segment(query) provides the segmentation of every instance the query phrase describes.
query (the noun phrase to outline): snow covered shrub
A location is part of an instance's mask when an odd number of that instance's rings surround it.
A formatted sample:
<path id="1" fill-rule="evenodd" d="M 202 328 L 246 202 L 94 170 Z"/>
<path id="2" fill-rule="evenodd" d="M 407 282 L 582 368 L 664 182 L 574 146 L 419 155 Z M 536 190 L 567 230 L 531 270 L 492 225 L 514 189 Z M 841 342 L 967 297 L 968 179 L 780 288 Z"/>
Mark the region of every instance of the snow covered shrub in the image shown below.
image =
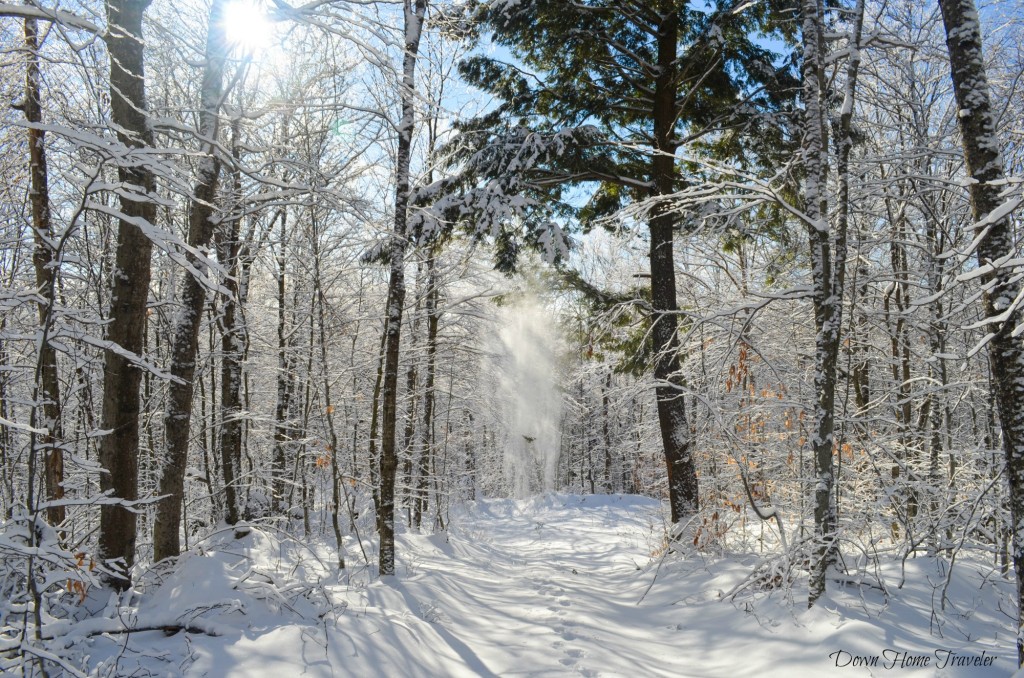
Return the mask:
<path id="1" fill-rule="evenodd" d="M 19 671 L 28 676 L 79 675 L 85 660 L 66 639 L 72 621 L 91 588 L 98 584 L 99 566 L 86 552 L 73 552 L 62 545 L 57 531 L 44 521 L 42 514 L 29 514 L 22 509 L 14 511 L 11 518 L 0 523 L 0 673 Z"/>
<path id="2" fill-rule="evenodd" d="M 721 553 L 725 548 L 727 535 L 733 524 L 725 520 L 725 515 L 717 510 L 703 511 L 700 516 L 691 542 L 699 551 Z"/>

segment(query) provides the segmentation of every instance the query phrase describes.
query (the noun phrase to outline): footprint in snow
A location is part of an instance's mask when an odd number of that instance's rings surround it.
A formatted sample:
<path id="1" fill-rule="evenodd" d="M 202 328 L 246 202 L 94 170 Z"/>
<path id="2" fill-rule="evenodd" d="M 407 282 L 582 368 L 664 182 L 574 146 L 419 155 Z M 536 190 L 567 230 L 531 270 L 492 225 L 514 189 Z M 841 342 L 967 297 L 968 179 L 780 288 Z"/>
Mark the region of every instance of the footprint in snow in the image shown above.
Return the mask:
<path id="1" fill-rule="evenodd" d="M 558 632 L 563 639 L 567 641 L 572 641 L 578 638 L 578 635 L 571 631 L 567 629 L 563 628 L 560 629 L 556 628 L 556 632 Z"/>
<path id="2" fill-rule="evenodd" d="M 567 667 L 577 667 L 579 661 L 583 659 L 586 655 L 585 651 L 581 649 L 572 649 L 564 650 L 565 657 L 559 660 L 559 663 Z"/>

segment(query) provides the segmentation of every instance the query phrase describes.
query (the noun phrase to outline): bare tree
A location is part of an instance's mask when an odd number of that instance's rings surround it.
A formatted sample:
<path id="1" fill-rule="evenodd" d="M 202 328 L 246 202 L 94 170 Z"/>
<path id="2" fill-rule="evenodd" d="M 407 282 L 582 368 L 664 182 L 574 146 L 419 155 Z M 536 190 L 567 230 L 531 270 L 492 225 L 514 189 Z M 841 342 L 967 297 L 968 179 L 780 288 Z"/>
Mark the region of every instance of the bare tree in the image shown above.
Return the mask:
<path id="1" fill-rule="evenodd" d="M 998 409 L 1010 494 L 1013 564 L 1017 582 L 1018 624 L 1018 665 L 1024 664 L 1024 522 L 1024 346 L 1014 332 L 1023 319 L 1019 308 L 1021 288 L 1018 276 L 999 263 L 1014 255 L 1015 250 L 1010 213 L 1013 203 L 1003 198 L 1004 170 L 986 73 L 979 17 L 973 0 L 940 0 L 939 5 L 943 16 L 967 174 L 971 180 L 969 188 L 972 214 L 976 223 L 976 254 L 982 274 L 983 307 L 992 377 L 992 394 Z"/>
<path id="2" fill-rule="evenodd" d="M 156 204 L 151 198 L 155 190 L 154 173 L 144 157 L 131 151 L 153 147 L 153 131 L 149 122 L 145 91 L 143 16 L 151 0 L 108 0 L 106 4 L 108 27 L 106 40 L 110 66 L 110 101 L 112 121 L 121 144 L 129 151 L 118 167 L 120 211 L 114 269 L 111 276 L 110 310 L 106 338 L 111 345 L 105 350 L 102 413 L 102 427 L 108 432 L 100 444 L 99 460 L 106 471 L 100 476 L 100 489 L 122 500 L 133 501 L 137 499 L 141 369 L 135 364 L 132 356 L 141 356 L 143 350 L 150 279 L 152 242 L 145 231 L 155 222 Z M 102 505 L 98 555 L 105 560 L 121 560 L 112 568 L 122 576 L 107 578 L 112 587 L 123 590 L 130 584 L 129 572 L 135 557 L 137 527 L 135 512 L 123 505 Z"/>
<path id="3" fill-rule="evenodd" d="M 30 196 L 34 242 L 33 262 L 39 298 L 37 302 L 40 325 L 46 325 L 48 309 L 54 302 L 57 259 L 53 244 L 55 236 L 51 224 L 50 201 L 44 129 L 40 126 L 42 119 L 38 31 L 36 19 L 24 19 L 25 45 L 28 59 L 25 80 L 25 97 L 23 108 L 26 120 L 29 124 L 28 137 L 30 168 Z M 39 437 L 40 449 L 45 450 L 44 478 L 47 498 L 53 500 L 64 498 L 64 471 L 63 452 L 60 446 L 62 435 L 60 388 L 56 349 L 48 340 L 40 345 L 40 402 L 34 405 L 42 408 L 42 423 L 46 432 Z M 47 518 L 52 525 L 59 525 L 65 520 L 65 508 L 59 504 L 47 508 Z"/>
<path id="4" fill-rule="evenodd" d="M 404 270 L 407 239 L 407 227 L 410 192 L 410 166 L 415 116 L 415 74 L 418 52 L 428 0 L 405 0 L 403 8 L 404 15 L 403 66 L 400 85 L 401 117 L 397 127 L 398 133 L 395 178 L 394 226 L 389 250 L 390 270 L 385 320 L 386 324 L 382 389 L 382 429 L 378 528 L 380 536 L 379 568 L 382 576 L 395 574 L 394 531 L 394 495 L 398 460 L 396 434 L 398 373 L 402 318 L 406 292 Z"/>
<path id="5" fill-rule="evenodd" d="M 214 235 L 219 263 L 225 267 L 224 286 L 227 290 L 217 320 L 221 334 L 221 411 L 220 459 L 225 491 L 224 518 L 228 524 L 235 525 L 240 519 L 240 487 L 243 438 L 243 363 L 247 332 L 242 314 L 248 294 L 248 281 L 251 259 L 246 251 L 247 238 L 241 234 L 242 209 L 240 172 L 235 168 L 232 178 L 232 210 L 228 217 L 221 221 Z M 240 129 L 237 120 L 232 127 L 232 152 L 235 163 L 239 163 Z M 286 227 L 286 219 L 282 212 L 282 232 Z"/>
<path id="6" fill-rule="evenodd" d="M 180 298 L 181 309 L 171 340 L 171 375 L 175 378 L 170 384 L 165 418 L 166 456 L 159 483 L 159 494 L 164 497 L 159 503 L 154 524 L 154 561 L 176 556 L 180 551 L 179 535 L 185 471 L 191 437 L 191 421 L 199 331 L 206 299 L 206 285 L 197 276 L 207 268 L 199 256 L 189 252 L 186 257 L 198 271 L 183 278 Z M 220 109 L 224 96 L 223 80 L 229 48 L 224 29 L 224 0 L 213 0 L 210 11 L 201 89 L 198 135 L 202 150 L 188 215 L 188 244 L 199 252 L 209 247 L 214 231 L 214 214 L 221 161 L 216 149 L 219 129 Z"/>
<path id="7" fill-rule="evenodd" d="M 826 94 L 823 5 L 820 0 L 804 0 L 801 7 L 803 50 L 803 91 L 805 106 L 804 151 L 804 205 L 809 235 L 814 314 L 816 331 L 814 383 L 816 398 L 811 446 L 814 457 L 814 517 L 816 545 L 810 572 L 808 604 L 812 606 L 825 591 L 826 571 L 835 554 L 836 508 L 834 498 L 835 471 L 834 464 L 836 387 L 838 378 L 837 362 L 840 351 L 850 202 L 850 160 L 853 144 L 853 114 L 860 55 L 861 30 L 864 7 L 862 0 L 858 0 L 854 13 L 850 55 L 847 64 L 844 95 L 836 136 L 838 187 L 836 224 L 832 227 L 829 222 L 827 186 L 828 152 Z"/>

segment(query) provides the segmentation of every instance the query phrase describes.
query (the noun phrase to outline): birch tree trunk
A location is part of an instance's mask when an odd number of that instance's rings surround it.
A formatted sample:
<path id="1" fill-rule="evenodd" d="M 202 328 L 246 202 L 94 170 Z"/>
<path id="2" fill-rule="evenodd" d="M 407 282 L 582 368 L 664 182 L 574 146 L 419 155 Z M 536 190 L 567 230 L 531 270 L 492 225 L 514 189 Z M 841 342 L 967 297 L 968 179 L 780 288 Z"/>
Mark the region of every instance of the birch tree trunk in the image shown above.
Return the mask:
<path id="1" fill-rule="evenodd" d="M 395 480 L 398 463 L 396 443 L 397 393 L 402 316 L 405 298 L 404 262 L 407 238 L 407 212 L 410 189 L 410 165 L 414 123 L 415 83 L 415 71 L 419 46 L 426 10 L 427 0 L 404 0 L 404 49 L 402 80 L 400 88 L 402 114 L 398 127 L 398 146 L 396 160 L 396 182 L 394 226 L 390 251 L 390 273 L 387 298 L 383 380 L 382 387 L 382 434 L 378 525 L 380 536 L 379 571 L 381 576 L 395 575 L 394 529 L 394 506 Z"/>
<path id="2" fill-rule="evenodd" d="M 185 470 L 187 464 L 199 330 L 206 300 L 206 287 L 193 275 L 185 274 L 180 295 L 181 308 L 172 339 L 170 373 L 178 379 L 169 383 L 165 418 L 166 456 L 160 477 L 158 494 L 166 496 L 158 503 L 154 525 L 154 562 L 180 554 L 180 529 Z M 202 153 L 189 210 L 188 245 L 204 251 L 209 245 L 214 232 L 213 214 L 221 166 L 215 147 L 219 129 L 219 112 L 223 97 L 223 80 L 228 48 L 224 27 L 224 0 L 214 0 L 210 10 L 200 105 L 199 132 Z M 189 253 L 186 258 L 201 272 L 207 268 L 200 259 Z"/>
<path id="3" fill-rule="evenodd" d="M 110 343 L 136 355 L 142 354 L 151 268 L 151 241 L 138 224 L 154 224 L 157 206 L 148 196 L 155 192 L 155 178 L 149 166 L 129 156 L 118 168 L 118 177 L 125 190 L 119 192 L 120 212 L 106 338 Z M 120 143 L 131 150 L 153 146 L 153 133 L 149 123 L 145 92 L 143 16 L 151 0 L 108 0 L 106 4 L 108 31 L 106 42 L 109 56 L 111 117 Z M 115 350 L 109 347 L 104 353 L 104 377 L 101 427 L 109 432 L 100 442 L 98 460 L 105 470 L 99 478 L 100 490 L 122 500 L 133 501 L 137 499 L 141 369 Z M 100 508 L 99 557 L 103 560 L 121 560 L 110 567 L 122 576 L 106 578 L 106 583 L 120 591 L 130 586 L 129 571 L 134 562 L 137 528 L 135 514 L 121 505 L 105 505 Z"/>
<path id="4" fill-rule="evenodd" d="M 1012 333 L 1021 321 L 1021 313 L 1016 304 L 1021 287 L 1009 268 L 1001 268 L 998 263 L 1015 255 L 1011 220 L 1000 195 L 1004 172 L 987 80 L 978 13 L 973 0 L 939 0 L 944 23 L 967 172 L 970 178 L 970 202 L 979 240 L 976 251 L 984 291 L 982 303 L 990 336 L 988 345 L 993 395 L 999 415 L 1010 495 L 1013 564 L 1017 582 L 1018 622 L 1018 665 L 1024 663 L 1024 631 L 1021 612 L 1024 607 L 1024 481 L 1024 345 Z"/>

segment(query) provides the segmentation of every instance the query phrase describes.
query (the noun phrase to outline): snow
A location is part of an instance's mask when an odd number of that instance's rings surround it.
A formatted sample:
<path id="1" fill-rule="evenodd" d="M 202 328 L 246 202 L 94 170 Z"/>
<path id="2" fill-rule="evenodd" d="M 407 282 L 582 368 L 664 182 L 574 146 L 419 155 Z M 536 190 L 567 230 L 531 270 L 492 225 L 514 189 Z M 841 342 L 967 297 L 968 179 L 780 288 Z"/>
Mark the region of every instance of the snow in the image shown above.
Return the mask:
<path id="1" fill-rule="evenodd" d="M 552 494 L 523 500 L 491 499 L 453 509 L 447 534 L 398 534 L 398 576 L 373 579 L 364 565 L 338 581 L 327 545 L 257 526 L 239 539 L 228 531 L 200 543 L 170 572 L 149 572 L 130 605 L 119 608 L 121 623 L 153 627 L 189 624 L 188 630 L 117 633 L 87 640 L 92 670 L 99 675 L 212 676 L 252 678 L 294 676 L 699 676 L 703 678 L 756 676 L 886 675 L 891 668 L 918 676 L 1006 676 L 1014 669 L 1014 628 L 1002 609 L 1011 609 L 1012 585 L 989 566 L 961 552 L 950 577 L 945 611 L 940 604 L 948 572 L 942 561 L 924 557 L 882 564 L 881 572 L 833 582 L 815 609 L 805 610 L 806 578 L 789 589 L 768 586 L 755 595 L 731 594 L 764 560 L 765 554 L 740 551 L 716 555 L 684 549 L 666 552 L 664 507 L 653 499 L 631 496 L 574 496 Z"/>

